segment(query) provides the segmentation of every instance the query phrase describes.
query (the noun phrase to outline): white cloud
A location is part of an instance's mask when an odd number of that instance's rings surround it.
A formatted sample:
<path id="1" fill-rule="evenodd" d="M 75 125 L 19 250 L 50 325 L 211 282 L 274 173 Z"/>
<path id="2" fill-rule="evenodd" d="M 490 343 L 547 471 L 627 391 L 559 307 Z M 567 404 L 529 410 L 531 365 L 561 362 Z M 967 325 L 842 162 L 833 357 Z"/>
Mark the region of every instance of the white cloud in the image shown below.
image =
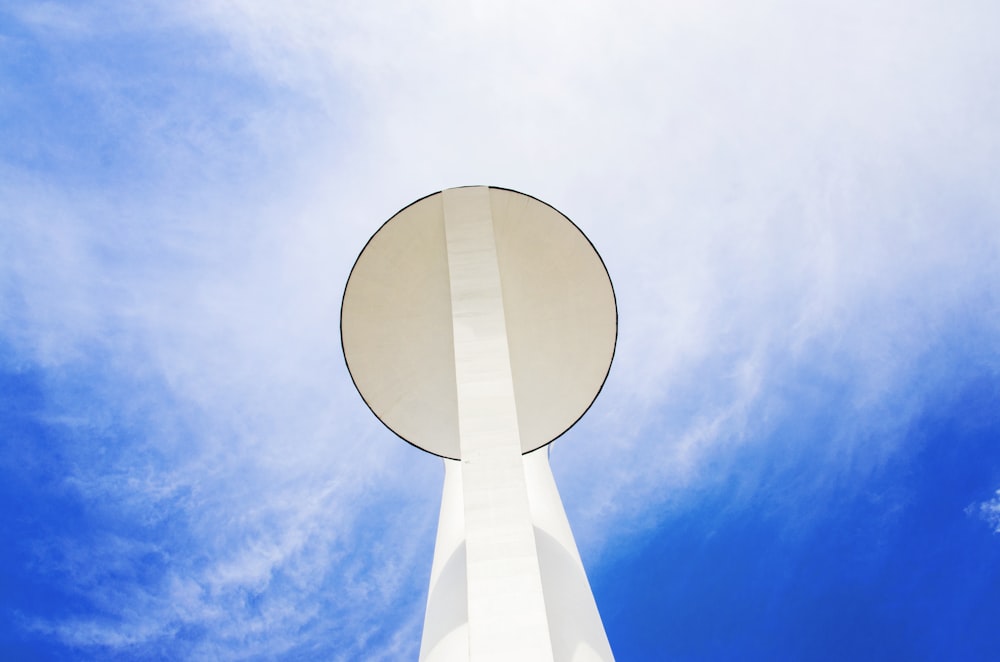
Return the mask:
<path id="1" fill-rule="evenodd" d="M 214 634 L 190 635 L 191 657 L 280 655 L 310 636 L 324 637 L 351 659 L 380 639 L 385 660 L 407 657 L 419 630 L 419 608 L 389 636 L 378 622 L 420 585 L 413 575 L 431 541 L 440 469 L 379 427 L 354 392 L 340 357 L 337 314 L 344 281 L 357 252 L 383 219 L 415 198 L 444 187 L 475 182 L 510 186 L 541 197 L 574 218 L 603 254 L 619 296 L 621 332 L 613 374 L 594 410 L 552 454 L 584 544 L 597 551 L 619 532 L 653 524 L 665 508 L 715 475 L 741 471 L 725 460 L 737 448 L 761 442 L 804 397 L 801 373 L 837 385 L 844 410 L 817 451 L 842 470 L 877 467 L 938 378 L 960 378 L 928 359 L 960 322 L 983 336 L 969 361 L 998 365 L 999 198 L 992 181 L 1000 138 L 995 9 L 984 4 L 842 3 L 834 7 L 775 1 L 743 7 L 720 3 L 345 3 L 220 0 L 157 7 L 114 23 L 132 36 L 187 35 L 208 80 L 183 69 L 67 70 L 65 78 L 95 97 L 117 141 L 136 144 L 136 178 L 100 183 L 6 163 L 1 184 L 0 331 L 22 359 L 54 370 L 95 372 L 95 406 L 66 405 L 65 417 L 142 430 L 130 446 L 74 445 L 66 489 L 145 530 L 101 537 L 74 557 L 49 548 L 53 569 L 115 616 L 110 622 L 35 623 L 80 646 L 154 647 L 199 624 Z M 85 26 L 111 18 L 45 4 L 30 20 L 47 39 L 86 39 Z M 155 583 L 124 579 L 107 588 L 98 568 L 128 566 L 144 554 L 163 554 L 165 568 Z M 142 102 L 147 91 L 167 92 L 161 105 Z M 109 360 L 97 368 L 88 362 L 96 346 Z M 366 531 L 374 512 L 384 525 L 378 535 Z M 155 526 L 177 527 L 158 540 Z"/>
<path id="2" fill-rule="evenodd" d="M 966 513 L 972 515 L 976 515 L 982 518 L 996 533 L 1000 534 L 1000 490 L 997 490 L 993 499 L 976 504 L 972 504 L 966 509 Z"/>

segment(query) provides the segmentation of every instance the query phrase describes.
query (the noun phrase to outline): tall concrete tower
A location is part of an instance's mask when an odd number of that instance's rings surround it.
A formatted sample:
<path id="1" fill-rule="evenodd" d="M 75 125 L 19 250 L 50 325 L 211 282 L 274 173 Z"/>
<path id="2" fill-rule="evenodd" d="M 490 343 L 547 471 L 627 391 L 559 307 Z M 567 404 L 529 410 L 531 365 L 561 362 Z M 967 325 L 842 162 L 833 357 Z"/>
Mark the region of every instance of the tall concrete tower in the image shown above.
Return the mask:
<path id="1" fill-rule="evenodd" d="M 365 402 L 387 427 L 408 442 L 445 460 L 445 481 L 420 654 L 420 662 L 610 662 L 613 656 L 549 466 L 547 445 L 571 427 L 588 410 L 608 375 L 617 336 L 617 313 L 612 284 L 602 261 L 583 233 L 556 209 L 529 196 L 506 189 L 477 186 L 444 190 L 412 203 L 387 221 L 366 244 L 347 281 L 341 313 L 342 344 L 350 373 Z"/>

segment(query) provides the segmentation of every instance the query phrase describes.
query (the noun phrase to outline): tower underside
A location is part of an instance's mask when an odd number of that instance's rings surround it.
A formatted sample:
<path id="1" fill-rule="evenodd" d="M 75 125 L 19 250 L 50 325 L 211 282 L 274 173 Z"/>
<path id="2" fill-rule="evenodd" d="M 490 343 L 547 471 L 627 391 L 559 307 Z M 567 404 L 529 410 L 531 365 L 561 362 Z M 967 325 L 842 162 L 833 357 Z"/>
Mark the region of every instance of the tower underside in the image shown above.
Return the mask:
<path id="1" fill-rule="evenodd" d="M 598 255 L 580 230 L 550 206 L 513 191 L 479 186 L 452 189 L 424 198 L 397 214 L 372 237 L 353 268 L 345 293 L 340 326 L 345 356 L 355 384 L 375 414 L 402 438 L 445 459 L 445 483 L 420 656 L 426 662 L 613 662 L 613 656 L 550 469 L 546 445 L 574 424 L 587 410 L 607 377 L 617 333 L 617 314 L 610 280 Z"/>

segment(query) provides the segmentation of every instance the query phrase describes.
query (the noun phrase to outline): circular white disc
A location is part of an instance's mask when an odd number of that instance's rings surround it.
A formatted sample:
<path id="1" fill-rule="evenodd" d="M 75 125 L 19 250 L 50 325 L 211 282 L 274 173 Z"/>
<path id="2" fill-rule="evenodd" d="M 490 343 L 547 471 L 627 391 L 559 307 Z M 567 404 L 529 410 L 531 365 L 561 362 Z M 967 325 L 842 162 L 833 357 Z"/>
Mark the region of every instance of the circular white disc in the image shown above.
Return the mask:
<path id="1" fill-rule="evenodd" d="M 617 310 L 610 278 L 600 257 L 584 234 L 560 212 L 535 198 L 507 189 L 489 188 L 489 195 L 519 432 L 523 452 L 535 451 L 561 435 L 585 413 L 599 392 L 610 369 L 617 335 Z M 363 399 L 382 422 L 403 439 L 431 453 L 460 460 L 456 377 L 447 248 L 441 192 L 415 201 L 387 221 L 368 242 L 355 263 L 346 285 L 341 314 L 342 345 L 348 368 Z"/>

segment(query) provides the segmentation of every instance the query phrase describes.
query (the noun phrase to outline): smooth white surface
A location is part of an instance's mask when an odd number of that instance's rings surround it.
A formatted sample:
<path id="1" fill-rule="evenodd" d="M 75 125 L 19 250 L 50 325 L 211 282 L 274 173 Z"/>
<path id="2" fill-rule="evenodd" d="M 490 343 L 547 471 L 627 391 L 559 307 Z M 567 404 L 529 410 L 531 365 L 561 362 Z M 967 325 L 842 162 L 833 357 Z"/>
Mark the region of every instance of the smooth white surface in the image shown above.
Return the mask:
<path id="1" fill-rule="evenodd" d="M 459 461 L 444 460 L 445 474 L 440 513 L 420 650 L 419 662 L 467 662 L 469 658 L 468 620 L 464 507 L 462 492 L 462 471 Z"/>
<path id="2" fill-rule="evenodd" d="M 531 452 L 560 435 L 585 412 L 603 385 L 613 354 L 618 325 L 611 281 L 598 255 L 580 230 L 555 209 L 531 197 L 504 189 L 470 186 L 488 199 L 507 335 L 507 348 L 517 404 L 521 452 Z M 358 258 L 345 290 L 341 321 L 344 352 L 351 374 L 367 404 L 388 427 L 411 443 L 443 457 L 459 458 L 453 331 L 443 204 L 444 196 L 467 189 L 452 189 L 417 201 L 394 216 L 372 238 Z"/>
<path id="3" fill-rule="evenodd" d="M 541 575 L 554 662 L 613 662 L 614 658 L 551 472 L 547 449 L 522 456 L 523 467 Z M 465 607 L 464 526 L 462 514 L 462 462 L 444 459 L 445 477 L 440 518 L 420 655 L 420 662 L 469 662 L 468 637 L 468 613 Z"/>
<path id="4" fill-rule="evenodd" d="M 614 662 L 613 654 L 550 467 L 548 449 L 541 449 L 522 457 L 539 562 L 542 575 L 547 615 L 555 662 Z"/>
<path id="5" fill-rule="evenodd" d="M 539 566 L 522 463 L 517 414 L 508 350 L 507 333 L 488 188 L 484 186 L 445 190 L 443 202 L 451 294 L 465 526 L 470 659 L 476 662 L 523 660 L 552 661 L 552 653 Z"/>

